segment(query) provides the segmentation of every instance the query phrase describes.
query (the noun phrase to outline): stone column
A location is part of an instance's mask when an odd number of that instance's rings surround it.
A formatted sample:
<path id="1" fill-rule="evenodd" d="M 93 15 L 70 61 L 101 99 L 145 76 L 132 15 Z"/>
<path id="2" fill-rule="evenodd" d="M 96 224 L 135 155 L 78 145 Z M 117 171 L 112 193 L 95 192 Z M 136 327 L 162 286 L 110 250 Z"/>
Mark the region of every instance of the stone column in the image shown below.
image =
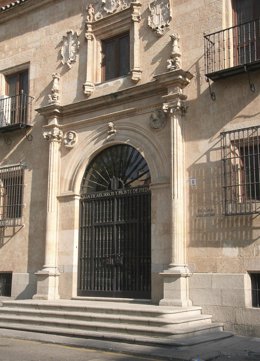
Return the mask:
<path id="1" fill-rule="evenodd" d="M 164 105 L 164 110 L 168 112 L 170 124 L 171 161 L 171 179 L 170 183 L 171 201 L 171 233 L 172 247 L 171 262 L 168 269 L 161 273 L 164 284 L 163 288 L 164 292 L 164 298 L 160 301 L 160 305 L 190 306 L 191 302 L 189 298 L 189 286 L 188 282 L 190 273 L 186 264 L 185 209 L 185 161 L 184 150 L 183 127 L 183 116 L 186 110 L 184 103 L 185 97 L 179 89 L 175 89 L 165 98 L 167 102 Z"/>
<path id="2" fill-rule="evenodd" d="M 84 84 L 83 85 L 83 89 L 84 93 L 88 98 L 93 92 L 95 87 L 94 86 L 94 82 L 93 75 L 95 71 L 95 67 L 94 60 L 95 59 L 94 52 L 94 41 L 95 41 L 92 29 L 92 25 L 91 22 L 87 21 L 86 24 L 86 29 L 85 36 L 87 43 L 87 52 L 86 73 L 86 80 Z"/>
<path id="3" fill-rule="evenodd" d="M 59 299 L 58 285 L 59 273 L 57 262 L 57 253 L 58 243 L 57 239 L 58 223 L 58 202 L 57 198 L 59 187 L 59 175 L 60 153 L 60 145 L 62 138 L 62 132 L 57 125 L 53 124 L 43 133 L 44 138 L 49 141 L 49 155 L 48 178 L 47 205 L 46 231 L 45 246 L 45 260 L 43 268 L 36 273 L 37 277 L 37 294 L 33 297 L 36 299 L 43 299 L 52 300 Z"/>
<path id="4" fill-rule="evenodd" d="M 138 82 L 141 78 L 142 70 L 141 72 L 140 59 L 140 34 L 139 36 L 140 26 L 141 17 L 140 13 L 141 3 L 137 0 L 131 2 L 132 15 L 131 16 L 133 25 L 131 28 L 131 34 L 132 32 L 130 48 L 131 47 L 130 55 L 131 57 L 131 78 L 134 82 Z"/>

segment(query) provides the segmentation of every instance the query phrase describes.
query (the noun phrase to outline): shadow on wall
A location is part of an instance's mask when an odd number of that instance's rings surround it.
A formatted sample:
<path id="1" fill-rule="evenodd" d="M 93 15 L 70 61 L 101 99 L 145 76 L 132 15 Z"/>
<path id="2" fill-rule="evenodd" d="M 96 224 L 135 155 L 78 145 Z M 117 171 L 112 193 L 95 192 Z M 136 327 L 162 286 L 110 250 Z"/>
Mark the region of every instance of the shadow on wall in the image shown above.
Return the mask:
<path id="1" fill-rule="evenodd" d="M 254 237 L 253 219 L 258 215 L 247 214 L 249 215 L 238 215 L 226 216 L 224 213 L 224 196 L 222 186 L 222 165 L 220 147 L 220 140 L 188 169 L 189 177 L 189 185 L 190 189 L 189 194 L 190 238 L 190 247 L 217 247 L 221 248 L 226 247 L 245 247 L 255 242 L 260 236 Z"/>
<path id="2" fill-rule="evenodd" d="M 36 279 L 36 275 L 34 274 L 29 274 L 28 283 L 25 288 L 21 292 L 16 295 L 15 299 L 17 300 L 30 299 L 36 294 L 37 288 Z"/>
<path id="3" fill-rule="evenodd" d="M 221 132 L 230 129 L 241 128 L 250 126 L 249 121 L 256 122 L 259 115 L 256 100 L 259 92 L 250 91 L 247 74 L 242 74 L 217 81 L 210 85 L 216 96 L 215 102 L 211 99 L 209 87 L 203 77 L 203 59 L 201 56 L 189 70 L 194 76 L 192 81 L 195 82 L 194 93 L 188 96 L 192 100 L 188 102 L 189 107 L 184 124 L 184 136 L 187 147 L 187 159 L 192 163 L 188 169 L 189 195 L 189 246 L 200 249 L 206 247 L 223 248 L 223 252 L 231 252 L 234 257 L 234 250 L 243 249 L 259 239 L 260 220 L 258 214 L 234 215 L 228 216 L 224 215 L 223 179 L 221 153 Z M 256 90 L 260 88 L 260 71 L 254 71 L 254 83 Z"/>

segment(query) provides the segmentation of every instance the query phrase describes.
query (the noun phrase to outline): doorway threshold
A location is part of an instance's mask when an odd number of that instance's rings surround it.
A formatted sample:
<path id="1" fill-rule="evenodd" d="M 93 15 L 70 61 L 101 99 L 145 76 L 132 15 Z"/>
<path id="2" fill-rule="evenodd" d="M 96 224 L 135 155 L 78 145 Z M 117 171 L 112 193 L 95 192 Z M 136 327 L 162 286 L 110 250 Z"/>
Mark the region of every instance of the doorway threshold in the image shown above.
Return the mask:
<path id="1" fill-rule="evenodd" d="M 127 303 L 144 304 L 152 304 L 152 300 L 150 299 L 141 299 L 127 298 L 123 298 L 105 297 L 93 297 L 75 296 L 77 297 L 72 297 L 71 300 L 88 301 L 113 302 Z"/>

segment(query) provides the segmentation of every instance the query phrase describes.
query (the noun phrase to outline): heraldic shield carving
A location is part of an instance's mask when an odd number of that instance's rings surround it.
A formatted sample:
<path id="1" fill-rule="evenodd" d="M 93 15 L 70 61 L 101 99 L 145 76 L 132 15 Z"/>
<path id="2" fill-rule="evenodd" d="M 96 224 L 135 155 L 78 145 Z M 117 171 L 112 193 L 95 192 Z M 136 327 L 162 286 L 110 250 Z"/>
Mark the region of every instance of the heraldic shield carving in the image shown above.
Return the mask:
<path id="1" fill-rule="evenodd" d="M 94 0 L 87 10 L 88 12 L 92 11 L 92 16 L 90 17 L 89 15 L 89 21 L 96 21 L 101 19 L 106 16 L 125 9 L 129 7 L 132 1 L 133 0 Z"/>
<path id="2" fill-rule="evenodd" d="M 67 64 L 70 69 L 72 65 L 72 63 L 76 62 L 76 58 L 79 48 L 80 43 L 78 39 L 78 35 L 77 32 L 73 32 L 72 30 L 68 30 L 66 36 L 63 36 L 63 44 L 61 50 L 62 62 L 63 64 Z"/>
<path id="3" fill-rule="evenodd" d="M 148 24 L 158 35 L 162 36 L 169 25 L 169 24 L 172 18 L 171 14 L 171 10 L 169 0 L 152 0 L 149 4 L 150 15 L 148 18 Z"/>

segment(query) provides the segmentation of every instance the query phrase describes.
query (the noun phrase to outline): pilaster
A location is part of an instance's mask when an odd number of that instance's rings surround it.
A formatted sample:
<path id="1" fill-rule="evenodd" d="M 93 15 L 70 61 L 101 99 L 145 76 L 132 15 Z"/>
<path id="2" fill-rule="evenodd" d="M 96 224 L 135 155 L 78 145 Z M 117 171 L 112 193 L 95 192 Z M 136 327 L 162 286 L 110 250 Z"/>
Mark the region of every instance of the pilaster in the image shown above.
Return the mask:
<path id="1" fill-rule="evenodd" d="M 94 53 L 94 44 L 95 40 L 93 32 L 92 27 L 91 21 L 93 21 L 93 18 L 87 18 L 86 27 L 85 38 L 87 42 L 87 55 L 88 59 L 86 63 L 87 67 L 86 68 L 86 80 L 84 84 L 83 85 L 83 89 L 84 93 L 88 98 L 93 92 L 95 87 L 94 85 L 94 81 L 93 77 L 94 69 L 93 67 L 95 66 L 94 61 L 95 58 Z"/>
<path id="2" fill-rule="evenodd" d="M 189 286 L 188 282 L 190 273 L 186 264 L 186 243 L 185 220 L 185 158 L 183 132 L 183 117 L 187 109 L 185 104 L 186 96 L 182 94 L 182 89 L 177 86 L 168 89 L 168 95 L 164 96 L 165 103 L 163 105 L 163 109 L 168 114 L 170 125 L 171 163 L 171 179 L 170 183 L 171 201 L 171 237 L 172 245 L 171 262 L 167 270 L 161 273 L 163 280 L 163 288 L 164 294 L 163 298 L 160 302 L 160 305 L 170 305 L 186 307 L 192 305 L 189 296 Z"/>
<path id="3" fill-rule="evenodd" d="M 53 117 L 49 122 L 43 134 L 44 138 L 49 141 L 49 155 L 48 178 L 47 203 L 46 233 L 45 242 L 45 261 L 42 269 L 36 273 L 37 279 L 37 294 L 33 297 L 36 299 L 45 299 L 52 300 L 59 299 L 58 283 L 59 279 L 59 273 L 57 261 L 57 256 L 58 240 L 57 236 L 58 228 L 58 201 L 57 199 L 59 186 L 60 172 L 60 146 L 63 136 L 63 134 L 58 124 L 57 117 Z"/>
<path id="4" fill-rule="evenodd" d="M 131 2 L 131 6 L 132 12 L 131 16 L 132 22 L 131 33 L 132 31 L 131 42 L 131 47 L 134 49 L 130 51 L 131 57 L 131 78 L 134 82 L 138 82 L 141 78 L 142 70 L 141 72 L 140 57 L 140 35 L 139 37 L 140 25 L 141 18 L 140 11 L 141 4 L 138 0 Z"/>

